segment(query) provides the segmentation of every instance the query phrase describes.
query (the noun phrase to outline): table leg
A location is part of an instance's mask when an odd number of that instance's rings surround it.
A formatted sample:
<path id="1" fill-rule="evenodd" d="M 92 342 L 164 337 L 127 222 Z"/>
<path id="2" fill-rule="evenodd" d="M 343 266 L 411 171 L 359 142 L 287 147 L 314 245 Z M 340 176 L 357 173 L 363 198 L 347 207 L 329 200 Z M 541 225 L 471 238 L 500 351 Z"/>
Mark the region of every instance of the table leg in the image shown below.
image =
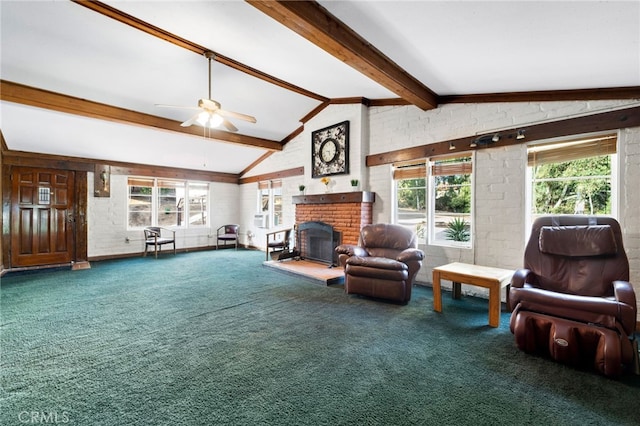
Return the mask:
<path id="1" fill-rule="evenodd" d="M 434 311 L 438 312 L 442 312 L 441 288 L 440 275 L 439 271 L 434 270 L 432 275 L 433 277 L 433 299 Z"/>
<path id="2" fill-rule="evenodd" d="M 489 292 L 489 325 L 492 327 L 499 327 L 501 309 L 500 296 L 500 282 L 497 282 L 490 287 Z"/>
<path id="3" fill-rule="evenodd" d="M 459 282 L 452 281 L 452 298 L 455 299 L 460 299 L 461 297 L 461 283 Z"/>

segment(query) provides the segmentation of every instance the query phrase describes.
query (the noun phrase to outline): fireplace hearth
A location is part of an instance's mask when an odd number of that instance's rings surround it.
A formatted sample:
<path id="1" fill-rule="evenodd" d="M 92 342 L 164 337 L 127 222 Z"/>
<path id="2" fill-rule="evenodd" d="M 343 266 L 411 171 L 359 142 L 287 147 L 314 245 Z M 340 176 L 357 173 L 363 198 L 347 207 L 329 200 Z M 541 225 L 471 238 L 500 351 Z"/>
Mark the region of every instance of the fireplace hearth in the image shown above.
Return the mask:
<path id="1" fill-rule="evenodd" d="M 338 258 L 335 249 L 341 242 L 341 232 L 337 231 L 333 226 L 327 223 L 316 221 L 301 222 L 297 227 L 297 239 L 299 246 L 300 254 L 300 258 L 325 263 L 331 266 L 337 266 L 338 262 Z"/>

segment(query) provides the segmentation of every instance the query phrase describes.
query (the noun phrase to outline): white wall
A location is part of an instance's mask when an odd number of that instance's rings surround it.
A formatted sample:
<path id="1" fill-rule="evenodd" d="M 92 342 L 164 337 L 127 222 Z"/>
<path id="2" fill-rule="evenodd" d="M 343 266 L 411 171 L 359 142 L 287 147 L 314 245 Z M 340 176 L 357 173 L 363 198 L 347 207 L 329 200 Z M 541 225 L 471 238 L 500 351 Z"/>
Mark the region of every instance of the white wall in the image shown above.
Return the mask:
<path id="1" fill-rule="evenodd" d="M 93 197 L 93 173 L 88 173 L 88 255 L 90 259 L 96 257 L 140 253 L 144 252 L 144 238 L 142 230 L 127 230 L 127 176 L 117 175 L 111 175 L 111 197 Z M 238 186 L 234 184 L 216 183 L 210 183 L 210 218 L 208 227 L 181 229 L 176 230 L 176 249 L 216 246 L 215 236 L 217 228 L 225 224 L 239 223 L 239 211 Z"/>
<path id="2" fill-rule="evenodd" d="M 366 185 L 368 172 L 365 166 L 367 151 L 368 114 L 366 106 L 359 105 L 333 105 L 328 107 L 323 112 L 306 123 L 304 131 L 293 140 L 285 145 L 283 151 L 274 153 L 243 177 L 249 177 L 304 166 L 305 172 L 304 176 L 293 177 L 282 179 L 283 185 L 283 223 L 282 228 L 293 226 L 295 218 L 295 209 L 292 203 L 292 197 L 299 194 L 298 185 L 305 184 L 307 194 L 315 194 L 324 193 L 325 189 L 319 178 L 313 179 L 311 175 L 311 132 L 345 121 L 349 121 L 350 131 L 350 161 L 349 174 L 331 176 L 333 183 L 331 187 L 333 192 L 351 192 L 350 179 L 358 179 L 361 183 L 360 190 L 367 190 Z M 257 214 L 256 200 L 258 183 L 241 185 L 241 207 L 243 228 L 254 234 L 250 244 L 256 247 L 264 248 L 266 244 L 266 234 L 274 229 L 261 229 L 253 226 L 253 215 Z"/>

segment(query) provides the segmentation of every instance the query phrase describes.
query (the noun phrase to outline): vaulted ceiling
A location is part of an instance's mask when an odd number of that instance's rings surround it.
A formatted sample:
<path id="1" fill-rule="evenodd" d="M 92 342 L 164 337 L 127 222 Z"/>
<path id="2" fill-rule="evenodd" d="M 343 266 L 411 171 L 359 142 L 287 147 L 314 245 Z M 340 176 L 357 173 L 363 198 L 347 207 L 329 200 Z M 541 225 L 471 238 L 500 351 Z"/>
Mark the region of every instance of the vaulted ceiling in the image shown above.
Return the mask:
<path id="1" fill-rule="evenodd" d="M 240 174 L 269 152 L 278 150 L 301 129 L 307 119 L 331 103 L 366 102 L 374 105 L 409 104 L 426 111 L 448 102 L 472 102 L 561 99 L 640 98 L 640 1 L 545 1 L 324 1 L 316 2 L 234 1 L 116 1 L 102 2 L 64 1 L 38 2 L 1 0 L 0 128 L 8 149 L 111 161 L 136 163 Z M 225 109 L 255 116 L 257 124 L 231 118 L 239 132 L 179 126 L 195 112 L 189 109 L 160 107 L 156 104 L 196 107 L 199 98 L 207 98 L 209 74 L 205 51 L 216 53 L 212 66 L 212 96 Z"/>

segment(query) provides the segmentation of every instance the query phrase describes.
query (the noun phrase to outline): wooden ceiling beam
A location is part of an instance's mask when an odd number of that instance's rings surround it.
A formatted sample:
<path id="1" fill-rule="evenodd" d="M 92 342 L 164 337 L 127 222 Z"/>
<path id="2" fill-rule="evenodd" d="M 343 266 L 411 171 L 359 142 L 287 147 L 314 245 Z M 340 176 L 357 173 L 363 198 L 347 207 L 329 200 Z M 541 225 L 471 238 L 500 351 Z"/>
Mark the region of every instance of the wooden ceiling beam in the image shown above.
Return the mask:
<path id="1" fill-rule="evenodd" d="M 0 80 L 0 100 L 66 113 L 132 125 L 138 125 L 183 134 L 203 137 L 202 128 L 196 126 L 186 127 L 181 127 L 180 122 L 148 114 L 138 112 L 87 100 L 27 86 L 12 82 Z M 208 139 L 277 151 L 281 151 L 283 145 L 278 141 L 249 136 L 217 130 L 210 130 Z"/>
<path id="2" fill-rule="evenodd" d="M 82 6 L 153 36 L 203 56 L 207 52 L 212 52 L 215 56 L 214 60 L 229 67 L 290 91 L 304 96 L 324 102 L 328 101 L 328 98 L 315 93 L 275 77 L 200 45 L 171 33 L 101 2 L 97 1 L 77 0 L 71 0 L 75 3 Z"/>
<path id="3" fill-rule="evenodd" d="M 245 0 L 251 5 L 329 53 L 380 84 L 412 104 L 424 110 L 433 109 L 438 106 L 438 96 L 385 55 L 315 1 L 285 1 L 263 0 Z"/>
<path id="4" fill-rule="evenodd" d="M 9 150 L 5 153 L 3 164 L 15 166 L 48 168 L 62 170 L 69 170 L 93 172 L 96 164 L 111 165 L 111 175 L 132 175 L 162 177 L 174 179 L 189 179 L 213 182 L 218 182 L 238 184 L 240 175 L 221 172 L 213 172 L 200 170 L 134 163 L 123 162 L 108 160 L 66 156 Z"/>
<path id="5" fill-rule="evenodd" d="M 600 88 L 592 89 L 555 90 L 541 91 L 531 91 L 461 95 L 454 95 L 440 96 L 439 100 L 441 104 L 455 103 L 495 103 L 518 102 L 543 102 L 566 101 L 583 101 L 622 99 L 640 99 L 640 86 L 633 86 L 629 87 Z"/>

